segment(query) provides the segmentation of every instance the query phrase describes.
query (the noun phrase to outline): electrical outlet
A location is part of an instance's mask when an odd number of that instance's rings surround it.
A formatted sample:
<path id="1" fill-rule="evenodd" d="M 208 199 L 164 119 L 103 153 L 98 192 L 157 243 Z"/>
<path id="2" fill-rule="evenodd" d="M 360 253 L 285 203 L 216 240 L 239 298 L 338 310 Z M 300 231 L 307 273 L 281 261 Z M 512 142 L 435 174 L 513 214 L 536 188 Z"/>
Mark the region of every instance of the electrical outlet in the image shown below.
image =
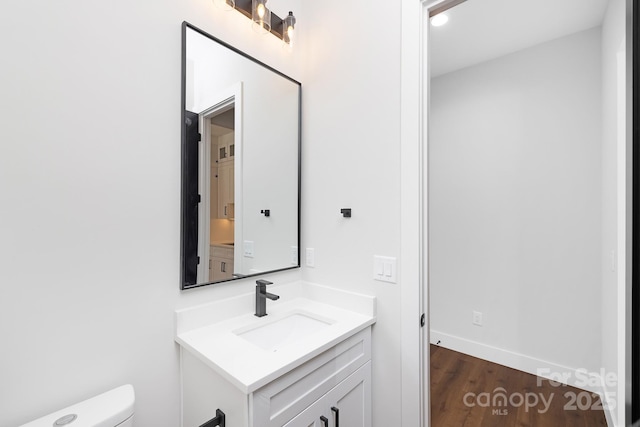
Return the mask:
<path id="1" fill-rule="evenodd" d="M 305 251 L 306 259 L 306 266 L 311 267 L 315 267 L 315 253 L 313 248 L 306 248 L 306 253 Z"/>
<path id="2" fill-rule="evenodd" d="M 483 326 L 483 317 L 482 313 L 477 311 L 473 311 L 473 324 L 479 326 Z"/>
<path id="3" fill-rule="evenodd" d="M 243 253 L 244 257 L 251 258 L 255 257 L 254 256 L 254 242 L 252 241 L 244 241 L 243 244 Z"/>

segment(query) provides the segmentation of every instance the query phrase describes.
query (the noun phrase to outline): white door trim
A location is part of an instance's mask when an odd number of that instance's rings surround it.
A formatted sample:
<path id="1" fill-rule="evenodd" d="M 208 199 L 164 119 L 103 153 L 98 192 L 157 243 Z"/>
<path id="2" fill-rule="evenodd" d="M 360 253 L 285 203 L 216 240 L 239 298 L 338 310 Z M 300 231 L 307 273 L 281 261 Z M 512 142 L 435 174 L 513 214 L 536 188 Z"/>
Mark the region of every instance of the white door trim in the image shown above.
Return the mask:
<path id="1" fill-rule="evenodd" d="M 401 307 L 402 391 L 401 425 L 407 427 L 428 426 L 429 410 L 428 382 L 428 370 L 424 371 L 423 366 L 428 366 L 428 355 L 423 344 L 428 343 L 428 322 L 421 328 L 419 319 L 423 313 L 428 318 L 425 301 L 427 288 L 425 281 L 425 258 L 423 232 L 425 215 L 424 168 L 424 151 L 423 115 L 425 111 L 423 99 L 424 72 L 422 35 L 425 10 L 423 0 L 413 0 L 402 3 L 401 58 L 401 135 L 401 207 L 400 217 L 401 253 L 399 271 L 401 288 Z"/>
<path id="2" fill-rule="evenodd" d="M 428 242 L 427 201 L 427 189 L 429 71 L 428 50 L 429 28 L 429 11 L 457 4 L 459 0 L 413 0 L 402 3 L 401 33 L 401 261 L 399 272 L 402 284 L 401 299 L 402 308 L 402 425 L 409 427 L 418 426 L 429 427 L 429 354 L 427 345 L 429 341 L 429 291 L 427 261 Z M 626 230 L 619 230 L 620 243 L 620 258 L 618 267 L 623 277 L 619 277 L 619 338 L 618 359 L 620 384 L 618 388 L 618 418 L 630 419 L 631 392 L 630 388 L 631 352 L 631 322 L 631 239 L 620 237 L 627 236 L 631 226 L 632 174 L 631 157 L 631 101 L 629 96 L 626 100 L 626 123 L 620 125 L 625 131 L 626 159 L 619 159 L 621 164 L 626 164 L 624 176 L 619 177 L 620 190 L 626 194 L 624 204 L 620 207 L 620 219 Z M 625 88 L 631 88 L 632 63 L 631 54 L 632 25 L 628 24 L 627 31 Z M 426 313 L 426 323 L 423 328 L 419 328 L 419 318 L 422 313 Z M 626 0 L 626 12 L 629 17 L 633 6 L 632 0 Z"/>
<path id="3" fill-rule="evenodd" d="M 215 95 L 216 103 L 199 113 L 199 127 L 202 132 L 202 136 L 199 147 L 199 166 L 200 170 L 199 185 L 202 195 L 210 195 L 211 171 L 211 160 L 210 127 L 205 125 L 207 120 L 232 106 L 235 110 L 234 119 L 234 142 L 235 146 L 234 187 L 234 240 L 238 242 L 242 235 L 242 183 L 241 179 L 242 173 L 242 119 L 243 113 L 242 82 L 238 82 Z M 210 236 L 210 197 L 202 197 L 199 209 L 199 235 Z M 208 278 L 209 238 L 198 240 L 198 254 L 201 260 L 198 266 L 198 277 L 208 277 L 207 282 L 212 281 Z M 235 244 L 234 249 L 234 272 L 241 271 L 239 264 L 241 260 L 237 253 L 241 245 Z"/>
<path id="4" fill-rule="evenodd" d="M 401 32 L 401 212 L 400 220 L 401 226 L 401 261 L 399 272 L 402 285 L 401 298 L 402 316 L 401 320 L 402 382 L 401 425 L 407 427 L 430 426 L 429 373 L 429 295 L 427 255 L 428 251 L 427 194 L 427 159 L 429 69 L 428 64 L 429 11 L 457 4 L 460 0 L 411 0 L 402 3 Z M 425 325 L 420 327 L 420 317 L 425 314 Z"/>

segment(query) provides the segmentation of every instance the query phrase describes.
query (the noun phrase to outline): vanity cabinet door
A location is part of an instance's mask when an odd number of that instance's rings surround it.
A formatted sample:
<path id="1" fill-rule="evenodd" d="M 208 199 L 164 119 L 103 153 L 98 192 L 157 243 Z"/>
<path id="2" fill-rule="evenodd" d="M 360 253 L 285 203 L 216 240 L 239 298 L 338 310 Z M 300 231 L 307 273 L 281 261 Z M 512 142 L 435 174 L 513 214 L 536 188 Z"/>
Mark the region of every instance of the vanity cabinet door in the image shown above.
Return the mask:
<path id="1" fill-rule="evenodd" d="M 212 245 L 210 251 L 210 280 L 215 281 L 227 280 L 233 277 L 234 257 L 233 248 L 223 248 Z"/>
<path id="2" fill-rule="evenodd" d="M 233 277 L 233 259 L 226 258 L 212 257 L 211 260 L 210 281 L 216 281 L 227 280 Z"/>
<path id="3" fill-rule="evenodd" d="M 371 414 L 371 362 L 368 362 L 348 378 L 334 388 L 326 397 L 328 400 L 328 410 L 325 416 L 330 419 L 329 427 L 337 427 L 339 419 L 339 425 L 343 427 L 369 427 L 372 425 Z"/>
<path id="4" fill-rule="evenodd" d="M 371 427 L 371 362 L 369 361 L 355 372 L 285 425 L 285 427 L 339 427 Z"/>
<path id="5" fill-rule="evenodd" d="M 329 419 L 326 413 L 326 403 L 323 398 L 318 401 L 309 407 L 284 426 L 285 427 L 329 427 Z M 327 423 L 323 422 L 322 417 L 327 418 Z"/>

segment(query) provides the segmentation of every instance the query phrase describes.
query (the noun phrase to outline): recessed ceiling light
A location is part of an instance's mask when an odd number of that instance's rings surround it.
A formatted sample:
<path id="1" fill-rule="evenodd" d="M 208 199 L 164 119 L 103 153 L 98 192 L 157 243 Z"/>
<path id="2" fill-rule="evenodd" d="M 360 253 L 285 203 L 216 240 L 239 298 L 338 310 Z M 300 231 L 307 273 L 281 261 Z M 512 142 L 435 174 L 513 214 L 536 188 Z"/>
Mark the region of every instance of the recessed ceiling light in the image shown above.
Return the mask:
<path id="1" fill-rule="evenodd" d="M 438 27 L 443 25 L 447 23 L 449 18 L 446 14 L 441 13 L 436 15 L 431 18 L 431 25 Z"/>

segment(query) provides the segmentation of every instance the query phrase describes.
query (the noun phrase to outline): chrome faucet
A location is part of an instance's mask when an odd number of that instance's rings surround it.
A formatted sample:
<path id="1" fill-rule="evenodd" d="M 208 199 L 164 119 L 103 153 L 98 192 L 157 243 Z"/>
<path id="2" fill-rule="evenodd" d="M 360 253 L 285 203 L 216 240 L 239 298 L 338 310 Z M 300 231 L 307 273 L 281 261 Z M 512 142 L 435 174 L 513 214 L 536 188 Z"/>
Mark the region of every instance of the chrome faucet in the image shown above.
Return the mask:
<path id="1" fill-rule="evenodd" d="M 266 292 L 266 286 L 273 283 L 262 279 L 256 281 L 256 309 L 255 316 L 262 317 L 267 315 L 266 310 L 266 299 L 275 300 L 279 299 L 280 296 Z"/>

